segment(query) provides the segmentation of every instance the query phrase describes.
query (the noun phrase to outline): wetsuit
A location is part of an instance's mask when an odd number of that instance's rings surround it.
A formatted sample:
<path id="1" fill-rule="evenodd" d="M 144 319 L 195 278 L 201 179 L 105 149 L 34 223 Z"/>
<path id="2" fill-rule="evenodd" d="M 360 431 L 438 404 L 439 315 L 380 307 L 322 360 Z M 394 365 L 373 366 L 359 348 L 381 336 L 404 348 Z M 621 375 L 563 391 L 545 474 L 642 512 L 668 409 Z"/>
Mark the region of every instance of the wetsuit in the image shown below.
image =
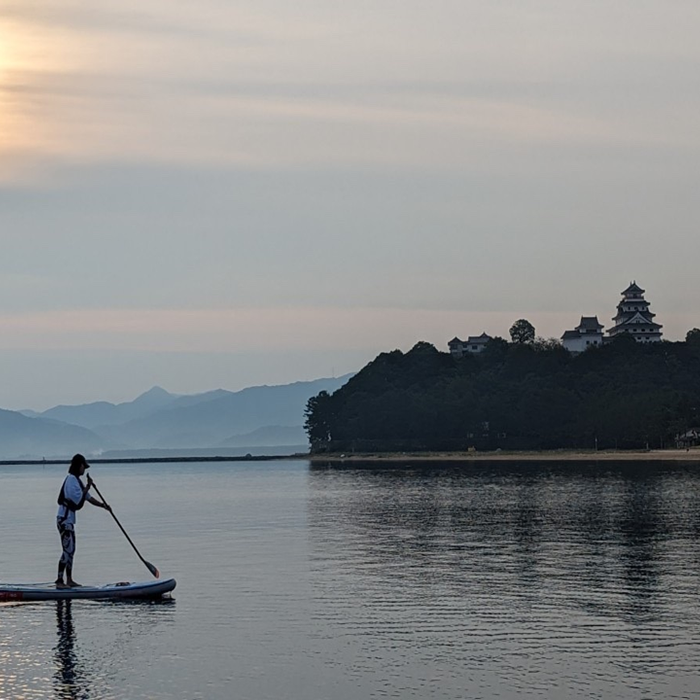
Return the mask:
<path id="1" fill-rule="evenodd" d="M 88 489 L 83 484 L 79 477 L 69 473 L 64 482 L 59 497 L 59 506 L 57 516 L 57 527 L 61 538 L 62 552 L 58 567 L 59 579 L 63 576 L 64 570 L 67 574 L 69 581 L 72 577 L 72 570 L 76 544 L 75 529 L 76 511 L 82 508 L 88 495 Z"/>

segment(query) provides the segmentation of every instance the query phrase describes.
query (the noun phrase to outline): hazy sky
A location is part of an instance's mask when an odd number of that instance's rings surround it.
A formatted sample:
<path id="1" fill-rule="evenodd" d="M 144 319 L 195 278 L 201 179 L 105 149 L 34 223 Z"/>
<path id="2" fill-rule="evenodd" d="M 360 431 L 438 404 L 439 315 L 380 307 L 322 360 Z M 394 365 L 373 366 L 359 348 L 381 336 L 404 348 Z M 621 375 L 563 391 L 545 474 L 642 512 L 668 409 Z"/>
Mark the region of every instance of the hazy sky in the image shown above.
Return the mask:
<path id="1" fill-rule="evenodd" d="M 183 393 L 308 379 L 356 370 L 381 352 L 427 340 L 445 351 L 450 338 L 483 332 L 506 336 L 513 321 L 525 316 L 544 337 L 556 336 L 593 313 L 609 328 L 622 290 L 634 279 L 644 288 L 668 339 L 683 339 L 688 328 L 700 327 L 700 4 L 695 0 L 355 0 L 100 0 L 0 0 L 0 408 L 45 408 L 58 403 L 128 400 L 155 384 Z"/>

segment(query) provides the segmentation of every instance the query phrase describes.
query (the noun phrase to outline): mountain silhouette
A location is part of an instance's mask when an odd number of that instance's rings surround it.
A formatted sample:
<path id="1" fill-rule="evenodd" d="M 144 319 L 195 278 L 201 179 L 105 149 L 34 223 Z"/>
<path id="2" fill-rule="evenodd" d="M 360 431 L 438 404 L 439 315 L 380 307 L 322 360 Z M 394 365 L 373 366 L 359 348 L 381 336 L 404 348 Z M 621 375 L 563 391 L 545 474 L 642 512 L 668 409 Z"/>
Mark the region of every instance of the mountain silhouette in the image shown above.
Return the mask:
<path id="1" fill-rule="evenodd" d="M 133 401 L 116 404 L 102 401 L 79 405 L 59 405 L 36 415 L 43 418 L 49 418 L 91 429 L 98 426 L 118 424 L 137 419 L 170 404 L 179 397 L 171 394 L 159 387 L 154 387 L 139 396 Z"/>
<path id="2" fill-rule="evenodd" d="M 177 449 L 256 448 L 259 454 L 265 447 L 286 446 L 296 451 L 307 449 L 306 436 L 303 430 L 304 412 L 308 399 L 324 390 L 332 393 L 343 385 L 353 374 L 337 378 L 325 378 L 282 385 L 251 387 L 235 392 L 220 389 L 193 395 L 176 395 L 156 386 L 131 401 L 117 404 L 101 401 L 78 405 L 58 405 L 41 413 L 0 410 L 0 459 L 56 457 L 67 457 L 76 452 L 95 455 L 106 450 L 117 450 L 123 453 L 129 450 Z"/>
<path id="3" fill-rule="evenodd" d="M 103 449 L 108 444 L 104 439 L 86 428 L 40 417 L 36 418 L 28 417 L 18 412 L 0 409 L 0 459 L 36 459 L 58 457 L 71 455 L 80 450 L 89 453 Z"/>
<path id="4" fill-rule="evenodd" d="M 237 392 L 217 391 L 195 397 L 182 397 L 142 417 L 120 424 L 96 426 L 94 431 L 112 442 L 134 448 L 191 448 L 212 447 L 220 445 L 234 436 L 252 432 L 270 426 L 303 427 L 304 411 L 308 399 L 323 390 L 332 392 L 344 384 L 351 375 L 338 378 L 327 378 L 284 385 L 251 387 Z"/>

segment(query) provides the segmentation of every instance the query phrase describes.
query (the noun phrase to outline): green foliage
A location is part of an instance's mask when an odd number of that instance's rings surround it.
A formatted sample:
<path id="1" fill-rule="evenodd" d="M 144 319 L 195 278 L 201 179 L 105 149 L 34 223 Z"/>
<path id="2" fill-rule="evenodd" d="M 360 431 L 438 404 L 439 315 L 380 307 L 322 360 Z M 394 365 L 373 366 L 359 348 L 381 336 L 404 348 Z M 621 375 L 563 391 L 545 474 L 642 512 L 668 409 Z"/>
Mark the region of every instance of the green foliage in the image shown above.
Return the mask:
<path id="1" fill-rule="evenodd" d="M 512 342 L 520 344 L 533 342 L 535 338 L 535 328 L 530 322 L 525 319 L 518 319 L 511 327 L 509 331 Z"/>
<path id="2" fill-rule="evenodd" d="M 331 438 L 330 403 L 331 398 L 327 391 L 321 391 L 318 395 L 310 398 L 307 403 L 305 410 L 305 417 L 304 428 L 308 435 L 312 450 L 317 451 L 326 448 L 329 443 Z"/>
<path id="3" fill-rule="evenodd" d="M 478 449 L 634 448 L 661 447 L 673 444 L 675 436 L 700 422 L 700 345 L 692 335 L 685 344 L 664 342 L 645 345 L 623 338 L 573 357 L 556 341 L 517 342 L 510 344 L 499 338 L 492 340 L 482 353 L 457 359 L 422 341 L 405 354 L 397 350 L 381 354 L 331 396 L 324 392 L 308 401 L 305 426 L 314 451 L 465 450 L 472 446 Z"/>
<path id="4" fill-rule="evenodd" d="M 694 328 L 687 332 L 686 337 L 686 343 L 696 346 L 700 346 L 700 329 Z"/>

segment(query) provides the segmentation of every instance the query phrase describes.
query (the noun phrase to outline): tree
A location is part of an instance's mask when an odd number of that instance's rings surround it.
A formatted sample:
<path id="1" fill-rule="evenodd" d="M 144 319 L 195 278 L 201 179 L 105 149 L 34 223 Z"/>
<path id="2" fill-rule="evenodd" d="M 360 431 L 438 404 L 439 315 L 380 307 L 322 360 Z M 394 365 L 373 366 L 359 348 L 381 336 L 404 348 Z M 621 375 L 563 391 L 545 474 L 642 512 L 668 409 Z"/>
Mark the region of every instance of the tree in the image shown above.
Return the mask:
<path id="1" fill-rule="evenodd" d="M 518 319 L 511 327 L 509 331 L 512 342 L 520 344 L 533 342 L 535 338 L 535 328 L 530 322 L 524 319 Z"/>
<path id="2" fill-rule="evenodd" d="M 694 328 L 687 332 L 685 340 L 687 344 L 695 346 L 700 346 L 700 329 Z"/>
<path id="3" fill-rule="evenodd" d="M 487 343 L 482 354 L 484 358 L 489 359 L 502 360 L 507 356 L 509 345 L 506 340 L 498 336 L 496 336 L 487 342 Z"/>
<path id="4" fill-rule="evenodd" d="M 556 338 L 548 338 L 536 337 L 533 342 L 533 343 L 537 351 L 556 351 L 561 350 L 563 346 L 560 340 Z"/>
<path id="5" fill-rule="evenodd" d="M 498 338 L 488 343 L 485 351 L 455 362 L 452 357 L 423 342 L 404 355 L 400 350 L 381 354 L 332 395 L 323 392 L 308 402 L 305 425 L 313 453 L 360 451 L 459 450 L 472 446 L 479 450 L 500 448 L 519 450 L 588 447 L 629 449 L 672 444 L 676 435 L 700 423 L 700 351 L 700 345 L 691 348 L 685 343 L 637 343 L 631 334 L 624 334 L 597 350 L 571 357 L 558 343 L 535 338 L 532 342 L 510 343 Z"/>
<path id="6" fill-rule="evenodd" d="M 325 446 L 330 442 L 331 434 L 329 408 L 331 397 L 326 390 L 320 392 L 317 396 L 311 397 L 308 401 L 304 413 L 305 417 L 304 428 L 308 436 L 312 451 L 317 451 Z"/>

